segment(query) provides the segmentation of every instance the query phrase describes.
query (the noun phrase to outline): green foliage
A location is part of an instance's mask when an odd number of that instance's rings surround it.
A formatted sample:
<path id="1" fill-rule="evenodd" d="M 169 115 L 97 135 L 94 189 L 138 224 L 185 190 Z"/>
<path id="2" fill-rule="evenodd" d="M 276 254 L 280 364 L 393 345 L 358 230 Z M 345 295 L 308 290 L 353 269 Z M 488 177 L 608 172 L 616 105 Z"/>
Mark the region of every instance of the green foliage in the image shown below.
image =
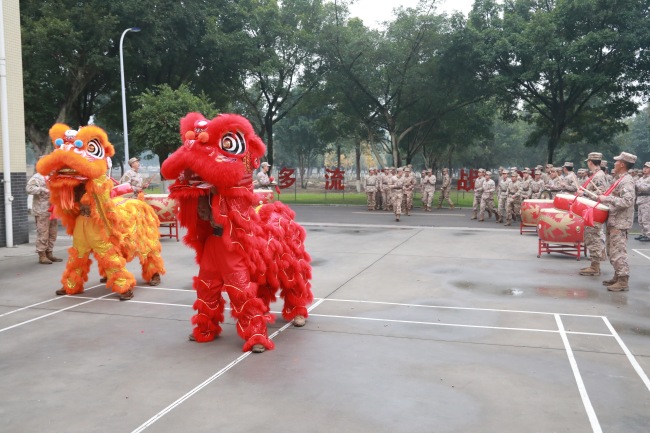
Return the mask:
<path id="1" fill-rule="evenodd" d="M 139 107 L 132 113 L 134 127 L 129 131 L 134 140 L 129 142 L 130 151 L 131 155 L 138 155 L 149 149 L 158 156 L 161 163 L 182 144 L 179 129 L 180 119 L 190 112 L 196 111 L 202 113 L 207 119 L 216 116 L 216 110 L 213 103 L 203 93 L 196 95 L 185 85 L 181 85 L 176 91 L 167 85 L 160 85 L 136 97 L 135 100 Z"/>
<path id="2" fill-rule="evenodd" d="M 595 143 L 605 141 L 624 128 L 621 120 L 635 112 L 634 98 L 640 96 L 647 88 L 647 72 L 643 67 L 648 63 L 650 43 L 649 1 L 621 0 L 614 5 L 596 0 L 566 0 L 550 1 L 520 0 L 506 1 L 502 7 L 492 0 L 477 0 L 470 16 L 470 27 L 477 35 L 476 40 L 486 68 L 484 74 L 490 75 L 505 119 L 521 118 L 535 125 L 527 144 L 536 146 L 539 139 L 546 138 L 547 160 L 552 163 L 556 148 L 564 144 L 586 140 Z"/>

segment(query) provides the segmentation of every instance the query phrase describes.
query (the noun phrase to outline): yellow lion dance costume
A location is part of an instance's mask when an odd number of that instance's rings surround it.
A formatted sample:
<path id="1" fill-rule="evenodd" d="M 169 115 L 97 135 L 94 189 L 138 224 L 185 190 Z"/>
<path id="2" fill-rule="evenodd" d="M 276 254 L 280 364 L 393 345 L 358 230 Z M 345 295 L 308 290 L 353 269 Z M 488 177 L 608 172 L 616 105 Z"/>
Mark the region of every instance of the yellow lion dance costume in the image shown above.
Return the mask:
<path id="1" fill-rule="evenodd" d="M 37 171 L 47 177 L 55 215 L 60 218 L 68 233 L 73 236 L 73 246 L 68 250 L 69 256 L 61 281 L 63 287 L 56 291 L 57 295 L 71 295 L 83 292 L 91 264 L 90 253 L 97 259 L 101 281 L 120 296 L 120 301 L 133 298 L 133 289 L 136 283 L 134 276 L 124 266 L 137 255 L 142 266 L 142 278 L 151 285 L 159 284 L 161 275 L 165 273 L 159 238 L 159 220 L 153 209 L 143 201 L 141 196 L 137 199 L 129 199 L 122 197 L 111 198 L 112 181 L 106 175 L 108 169 L 107 158 L 113 156 L 115 151 L 104 130 L 95 126 L 85 126 L 76 131 L 64 124 L 56 123 L 49 131 L 54 147 L 53 151 L 39 160 L 36 167 Z"/>

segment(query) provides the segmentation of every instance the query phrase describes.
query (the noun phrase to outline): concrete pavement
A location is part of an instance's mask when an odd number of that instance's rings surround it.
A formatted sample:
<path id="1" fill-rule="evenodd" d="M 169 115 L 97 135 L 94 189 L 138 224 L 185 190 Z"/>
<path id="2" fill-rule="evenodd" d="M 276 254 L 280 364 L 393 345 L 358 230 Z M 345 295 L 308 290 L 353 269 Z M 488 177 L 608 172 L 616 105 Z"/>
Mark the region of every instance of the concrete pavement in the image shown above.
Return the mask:
<path id="1" fill-rule="evenodd" d="M 631 290 L 625 293 L 608 293 L 600 281 L 612 275 L 611 265 L 603 262 L 603 277 L 581 277 L 576 272 L 588 262 L 557 254 L 538 256 L 536 235 L 520 235 L 518 228 L 470 221 L 467 209 L 439 210 L 427 214 L 420 210 L 396 223 L 388 212 L 366 212 L 362 207 L 292 206 L 308 232 L 307 249 L 312 256 L 314 301 L 306 328 L 294 328 L 279 318 L 270 328 L 277 349 L 260 355 L 243 354 L 232 320 L 227 317 L 221 337 L 208 344 L 187 342 L 194 298 L 190 280 L 197 271 L 192 252 L 179 241 L 163 239 L 163 254 L 168 272 L 158 287 L 143 286 L 137 263 L 128 265 L 139 281 L 134 300 L 121 302 L 101 284 L 94 263 L 84 295 L 55 297 L 64 264 L 37 265 L 33 245 L 0 249 L 0 417 L 7 432 L 248 432 L 260 429 L 270 432 L 605 432 L 646 433 L 650 422 L 650 277 L 650 245 L 630 240 Z M 63 235 L 54 251 L 62 256 L 71 239 Z"/>

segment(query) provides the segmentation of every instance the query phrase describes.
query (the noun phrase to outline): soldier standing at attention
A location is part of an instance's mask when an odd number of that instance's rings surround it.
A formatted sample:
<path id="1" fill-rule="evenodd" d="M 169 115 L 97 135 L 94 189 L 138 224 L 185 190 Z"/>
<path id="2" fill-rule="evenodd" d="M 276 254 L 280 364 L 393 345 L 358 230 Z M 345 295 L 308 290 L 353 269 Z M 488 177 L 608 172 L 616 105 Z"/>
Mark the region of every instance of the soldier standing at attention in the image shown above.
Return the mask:
<path id="1" fill-rule="evenodd" d="M 390 183 L 393 206 L 393 210 L 395 215 L 396 221 L 400 221 L 401 212 L 402 212 L 401 206 L 403 197 L 403 189 L 404 181 L 403 170 L 401 167 L 396 169 L 396 175 L 391 178 L 391 185 Z"/>
<path id="2" fill-rule="evenodd" d="M 638 207 L 638 221 L 642 231 L 641 235 L 634 239 L 644 242 L 650 241 L 650 162 L 646 162 L 644 165 L 642 170 L 643 176 L 636 181 L 636 192 L 637 198 L 636 202 Z"/>
<path id="3" fill-rule="evenodd" d="M 440 195 L 439 199 L 439 203 L 437 207 L 438 209 L 442 208 L 442 204 L 445 199 L 447 201 L 451 210 L 455 207 L 453 203 L 450 198 L 451 182 L 451 178 L 449 172 L 447 168 L 443 168 L 442 172 L 442 176 L 443 176 Z"/>
<path id="4" fill-rule="evenodd" d="M 473 211 L 471 219 L 477 219 L 477 215 L 480 208 L 482 192 L 483 192 L 483 184 L 485 180 L 485 170 L 481 168 L 478 169 L 479 175 L 475 180 L 474 186 Z"/>
<path id="5" fill-rule="evenodd" d="M 384 201 L 384 211 L 391 211 L 393 208 L 393 194 L 391 186 L 392 184 L 393 178 L 395 174 L 394 169 L 391 167 L 386 169 L 386 176 L 385 181 L 383 185 L 384 190 L 381 192 L 386 194 L 382 198 Z"/>
<path id="6" fill-rule="evenodd" d="M 508 171 L 504 169 L 500 172 L 501 176 L 498 185 L 497 189 L 498 211 L 496 221 L 498 223 L 503 223 L 505 219 L 506 215 L 506 206 L 508 194 L 508 183 L 511 182 L 508 176 Z"/>
<path id="7" fill-rule="evenodd" d="M 149 184 L 145 185 L 142 176 L 139 172 L 140 166 L 140 160 L 136 157 L 131 157 L 128 162 L 130 169 L 126 171 L 120 180 L 120 184 L 127 183 L 132 186 L 134 196 L 137 196 L 139 192 L 143 191 Z"/>
<path id="8" fill-rule="evenodd" d="M 382 198 L 382 191 L 384 179 L 384 175 L 383 170 L 379 169 L 380 170 L 376 169 L 375 172 L 377 181 L 376 185 L 375 202 L 375 210 L 381 210 L 383 205 Z"/>
<path id="9" fill-rule="evenodd" d="M 51 264 L 54 262 L 61 262 L 61 259 L 53 255 L 53 249 L 58 233 L 58 220 L 54 218 L 50 211 L 51 206 L 50 201 L 50 191 L 47 185 L 47 178 L 37 172 L 28 181 L 26 187 L 26 193 L 33 195 L 32 210 L 36 224 L 36 239 L 35 241 L 36 251 L 39 257 L 39 264 Z"/>
<path id="10" fill-rule="evenodd" d="M 514 218 L 516 221 L 516 217 L 520 211 L 519 207 L 520 199 L 520 190 L 518 177 L 518 173 L 514 170 L 511 174 L 511 181 L 508 185 L 506 208 L 506 221 L 505 226 L 510 226 Z"/>
<path id="11" fill-rule="evenodd" d="M 404 169 L 403 194 L 403 202 L 405 210 L 407 216 L 410 216 L 410 211 L 413 206 L 413 196 L 416 184 L 416 180 L 411 168 L 408 166 Z"/>
<path id="12" fill-rule="evenodd" d="M 483 223 L 484 219 L 484 216 L 486 209 L 488 214 L 489 219 L 493 213 L 497 214 L 494 210 L 494 193 L 496 189 L 495 182 L 491 178 L 491 172 L 486 170 L 485 175 L 485 179 L 483 183 L 483 190 L 481 200 L 480 211 L 478 221 Z"/>
<path id="13" fill-rule="evenodd" d="M 369 168 L 369 174 L 365 176 L 364 183 L 365 181 L 365 190 L 367 197 L 367 203 L 368 211 L 372 211 L 375 210 L 375 202 L 377 179 L 376 172 L 375 168 Z"/>
<path id="14" fill-rule="evenodd" d="M 573 171 L 573 162 L 565 162 L 562 168 L 563 173 L 563 177 L 560 182 L 561 192 L 567 194 L 574 194 L 578 191 L 579 185 L 576 175 Z"/>
<path id="15" fill-rule="evenodd" d="M 610 280 L 602 281 L 609 291 L 627 291 L 629 287 L 629 266 L 627 258 L 627 232 L 632 227 L 634 218 L 635 186 L 632 178 L 628 173 L 636 161 L 636 156 L 627 152 L 623 152 L 615 158 L 614 172 L 617 176 L 617 180 L 611 188 L 610 195 L 599 195 L 600 202 L 610 207 L 606 227 L 607 249 L 611 263 L 615 271 L 614 277 Z"/>
<path id="16" fill-rule="evenodd" d="M 600 264 L 601 260 L 604 256 L 604 248 L 601 237 L 602 223 L 594 222 L 593 226 L 584 225 L 584 244 L 589 253 L 591 264 L 587 267 L 580 270 L 578 274 L 586 276 L 596 276 L 600 275 Z M 600 168 L 603 155 L 598 152 L 592 152 L 588 154 L 587 163 L 591 176 L 585 189 L 591 192 L 591 194 L 580 191 L 579 195 L 582 195 L 590 199 L 594 199 L 607 191 L 609 184 L 605 175 Z"/>
<path id="17" fill-rule="evenodd" d="M 531 199 L 540 199 L 542 190 L 544 189 L 544 183 L 542 179 L 541 178 L 541 174 L 542 174 L 540 170 L 536 170 L 534 179 L 531 182 Z"/>
<path id="18" fill-rule="evenodd" d="M 523 171 L 523 178 L 520 182 L 520 202 L 524 200 L 530 199 L 532 195 L 532 191 L 531 186 L 532 180 L 530 176 L 530 169 L 526 167 Z"/>
<path id="19" fill-rule="evenodd" d="M 423 196 L 424 210 L 430 212 L 432 211 L 432 202 L 435 192 L 435 188 L 436 178 L 433 174 L 432 169 L 427 169 L 423 177 L 422 184 Z"/>

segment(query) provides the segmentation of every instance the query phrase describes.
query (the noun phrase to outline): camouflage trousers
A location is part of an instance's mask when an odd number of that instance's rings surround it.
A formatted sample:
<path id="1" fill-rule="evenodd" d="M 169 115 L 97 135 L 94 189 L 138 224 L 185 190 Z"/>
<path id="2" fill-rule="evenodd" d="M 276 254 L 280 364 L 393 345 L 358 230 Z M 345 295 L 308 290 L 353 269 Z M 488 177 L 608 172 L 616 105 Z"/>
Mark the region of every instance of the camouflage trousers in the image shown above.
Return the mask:
<path id="1" fill-rule="evenodd" d="M 479 210 L 480 210 L 482 198 L 481 199 L 481 194 L 476 193 L 476 190 L 474 194 L 472 209 L 473 211 L 473 215 L 476 216 Z"/>
<path id="2" fill-rule="evenodd" d="M 513 199 L 509 197 L 506 203 L 506 221 L 509 222 L 513 220 L 516 220 L 519 215 L 520 217 L 520 211 L 521 201 L 518 199 Z"/>
<path id="3" fill-rule="evenodd" d="M 641 228 L 643 236 L 650 237 L 650 202 L 647 203 L 639 204 L 638 207 L 638 222 Z"/>
<path id="4" fill-rule="evenodd" d="M 35 244 L 37 253 L 41 252 L 52 251 L 57 238 L 58 228 L 58 219 L 50 219 L 49 216 L 35 216 L 36 226 L 36 239 Z"/>
<path id="5" fill-rule="evenodd" d="M 411 210 L 413 207 L 413 197 L 414 193 L 411 189 L 411 191 L 406 191 L 403 193 L 404 199 L 403 198 L 403 203 L 405 206 L 404 210 Z"/>
<path id="6" fill-rule="evenodd" d="M 376 191 L 368 191 L 366 192 L 367 198 L 367 205 L 369 210 L 373 210 L 375 209 Z"/>
<path id="7" fill-rule="evenodd" d="M 507 196 L 503 196 L 503 197 L 499 196 L 498 201 L 498 214 L 500 218 L 505 220 L 506 216 L 506 212 Z"/>
<path id="8" fill-rule="evenodd" d="M 383 201 L 383 195 L 381 191 L 382 190 L 379 190 L 375 192 L 375 209 L 378 210 L 382 209 Z"/>
<path id="9" fill-rule="evenodd" d="M 392 199 L 390 190 L 388 189 L 382 189 L 381 193 L 382 195 L 382 200 L 383 210 L 390 210 L 392 204 L 391 199 Z"/>
<path id="10" fill-rule="evenodd" d="M 492 197 L 488 198 L 483 198 L 481 199 L 480 208 L 478 219 L 483 220 L 484 218 L 485 211 L 487 210 L 488 214 L 488 218 L 490 218 L 491 214 L 495 213 L 494 204 L 494 199 L 495 198 Z"/>
<path id="11" fill-rule="evenodd" d="M 612 265 L 617 276 L 629 276 L 629 268 L 627 250 L 627 230 L 618 229 L 611 227 L 607 227 L 606 235 L 607 237 L 607 251 Z"/>
<path id="12" fill-rule="evenodd" d="M 594 223 L 594 227 L 585 226 L 584 231 L 584 244 L 589 253 L 590 258 L 593 260 L 599 260 L 603 257 L 604 251 L 603 244 L 601 236 L 602 227 L 602 223 Z"/>
<path id="13" fill-rule="evenodd" d="M 422 195 L 422 199 L 423 205 L 425 209 L 429 209 L 431 208 L 431 204 L 434 196 L 435 190 L 425 189 L 424 188 Z"/>
<path id="14" fill-rule="evenodd" d="M 402 208 L 403 192 L 401 191 L 394 191 L 392 192 L 393 202 L 393 209 L 394 213 L 396 216 L 400 216 L 402 212 Z"/>
<path id="15" fill-rule="evenodd" d="M 448 202 L 449 206 L 453 206 L 454 205 L 450 198 L 450 188 L 443 188 L 440 193 L 439 202 L 439 206 L 443 206 L 442 205 L 445 200 Z"/>

